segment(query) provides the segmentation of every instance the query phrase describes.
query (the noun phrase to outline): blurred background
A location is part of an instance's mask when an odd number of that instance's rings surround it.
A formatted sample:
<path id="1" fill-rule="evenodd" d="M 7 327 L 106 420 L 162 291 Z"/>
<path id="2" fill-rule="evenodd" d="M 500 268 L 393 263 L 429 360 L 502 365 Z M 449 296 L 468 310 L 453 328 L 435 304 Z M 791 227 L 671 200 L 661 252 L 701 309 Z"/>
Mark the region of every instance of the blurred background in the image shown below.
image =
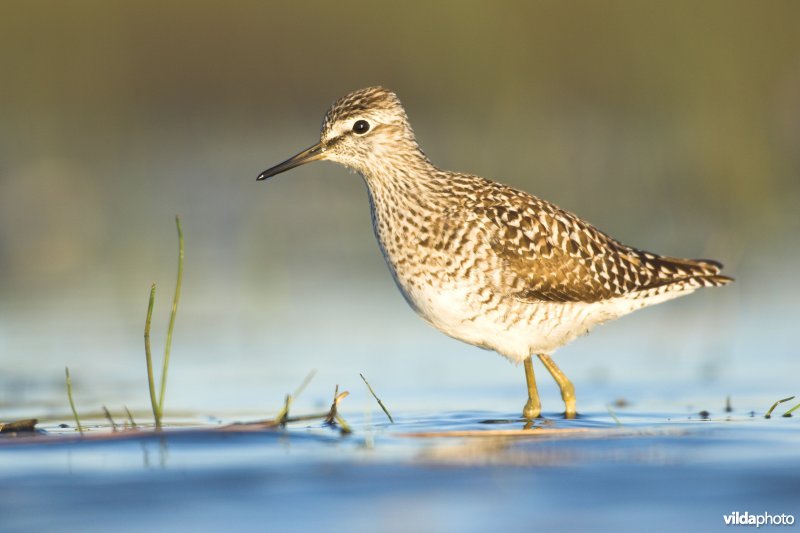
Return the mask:
<path id="1" fill-rule="evenodd" d="M 577 213 L 627 244 L 674 256 L 715 258 L 738 282 L 653 308 L 600 328 L 557 353 L 558 362 L 575 383 L 584 409 L 599 408 L 616 397 L 684 406 L 726 393 L 754 404 L 794 393 L 800 365 L 796 345 L 800 216 L 800 3 L 788 1 L 628 2 L 339 2 L 312 2 L 5 2 L 0 27 L 0 418 L 64 410 L 63 366 L 71 367 L 79 407 L 94 409 L 102 403 L 147 409 L 142 332 L 150 282 L 158 283 L 153 335 L 156 355 L 163 345 L 177 261 L 174 215 L 181 214 L 186 241 L 185 280 L 174 340 L 167 409 L 217 414 L 272 411 L 311 368 L 319 369 L 305 402 L 328 402 L 335 383 L 352 390 L 357 402 L 370 402 L 357 375 L 364 372 L 387 403 L 404 408 L 518 410 L 524 399 L 523 373 L 499 357 L 445 337 L 416 318 L 395 288 L 372 235 L 365 188 L 360 178 L 330 163 L 312 164 L 260 184 L 256 174 L 315 142 L 323 115 L 331 102 L 351 90 L 379 83 L 399 93 L 428 157 L 444 168 L 480 174 L 521 188 Z M 558 408 L 556 387 L 543 384 L 545 410 Z"/>

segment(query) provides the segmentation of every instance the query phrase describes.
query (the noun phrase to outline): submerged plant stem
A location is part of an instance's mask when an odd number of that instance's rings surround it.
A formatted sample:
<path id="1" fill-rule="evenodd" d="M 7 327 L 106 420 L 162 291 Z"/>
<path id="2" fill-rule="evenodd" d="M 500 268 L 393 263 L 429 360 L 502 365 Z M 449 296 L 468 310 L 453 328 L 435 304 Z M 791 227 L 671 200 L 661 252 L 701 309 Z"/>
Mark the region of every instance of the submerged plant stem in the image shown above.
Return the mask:
<path id="1" fill-rule="evenodd" d="M 180 299 L 183 274 L 184 248 L 184 241 L 179 215 L 175 219 L 178 236 L 178 243 L 179 251 L 177 276 L 175 290 L 165 344 L 165 348 L 158 403 L 158 407 L 159 413 L 163 413 L 163 409 L 170 356 L 172 339 L 174 327 L 178 306 Z"/>
<path id="2" fill-rule="evenodd" d="M 612 408 L 610 404 L 607 404 L 606 407 L 609 414 L 618 426 L 622 426 L 623 425 Z"/>
<path id="3" fill-rule="evenodd" d="M 83 429 L 81 424 L 79 418 L 77 411 L 74 404 L 72 393 L 72 385 L 70 373 L 68 367 L 65 367 L 66 381 L 66 385 L 69 403 L 76 422 L 77 428 L 82 437 L 83 435 Z"/>
<path id="4" fill-rule="evenodd" d="M 152 408 L 157 429 L 161 429 L 161 414 L 156 396 L 151 352 L 150 337 L 150 329 L 156 289 L 156 285 L 154 282 L 151 287 L 145 325 L 144 336 L 147 371 L 149 389 Z"/>

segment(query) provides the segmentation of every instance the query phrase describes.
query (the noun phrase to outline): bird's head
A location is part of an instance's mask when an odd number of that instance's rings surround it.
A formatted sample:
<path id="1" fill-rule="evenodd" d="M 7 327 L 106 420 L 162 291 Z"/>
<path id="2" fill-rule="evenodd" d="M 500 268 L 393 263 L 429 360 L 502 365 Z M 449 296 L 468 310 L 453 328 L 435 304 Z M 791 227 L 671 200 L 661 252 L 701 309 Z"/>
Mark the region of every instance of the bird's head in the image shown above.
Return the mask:
<path id="1" fill-rule="evenodd" d="M 406 114 L 397 96 L 392 92 L 381 87 L 370 87 L 350 93 L 336 101 L 329 109 L 324 118 L 318 143 L 283 162 L 261 173 L 257 179 L 262 180 L 309 162 L 320 160 L 333 161 L 357 171 L 366 176 L 383 167 L 391 160 L 422 155 L 416 142 Z"/>

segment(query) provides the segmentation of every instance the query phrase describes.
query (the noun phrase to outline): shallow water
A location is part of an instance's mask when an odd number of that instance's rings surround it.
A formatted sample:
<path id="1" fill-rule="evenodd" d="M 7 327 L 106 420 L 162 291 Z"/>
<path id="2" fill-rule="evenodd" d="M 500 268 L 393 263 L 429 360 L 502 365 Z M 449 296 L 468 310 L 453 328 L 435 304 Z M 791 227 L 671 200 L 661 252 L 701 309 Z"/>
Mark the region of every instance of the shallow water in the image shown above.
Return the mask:
<path id="1" fill-rule="evenodd" d="M 73 432 L 44 425 L 55 434 L 30 445 L 0 440 L 0 506 L 3 531 L 18 531 L 41 528 L 82 531 L 105 524 L 126 532 L 159 529 L 206 530 L 236 527 L 282 531 L 332 530 L 363 531 L 482 531 L 498 527 L 513 531 L 546 528 L 593 530 L 722 530 L 724 514 L 739 511 L 797 514 L 796 496 L 800 490 L 797 418 L 768 419 L 743 411 L 713 415 L 709 421 L 687 412 L 642 412 L 624 406 L 611 412 L 585 412 L 578 420 L 564 420 L 553 414 L 538 422 L 530 438 L 419 438 L 408 434 L 431 431 L 521 429 L 524 424 L 509 412 L 393 413 L 397 422 L 390 425 L 381 412 L 347 417 L 355 433 L 346 436 L 317 422 L 292 424 L 285 430 L 223 434 L 206 421 L 203 432 L 174 428 L 162 436 L 147 432 L 123 440 L 77 441 Z M 587 429 L 586 433 L 548 437 L 546 431 L 564 428 Z"/>

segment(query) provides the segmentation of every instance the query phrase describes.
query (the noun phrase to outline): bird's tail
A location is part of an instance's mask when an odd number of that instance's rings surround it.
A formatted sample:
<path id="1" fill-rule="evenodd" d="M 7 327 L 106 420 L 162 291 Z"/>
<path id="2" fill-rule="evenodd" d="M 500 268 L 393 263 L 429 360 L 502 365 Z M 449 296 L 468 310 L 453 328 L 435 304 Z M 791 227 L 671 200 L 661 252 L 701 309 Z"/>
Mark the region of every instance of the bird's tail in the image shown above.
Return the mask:
<path id="1" fill-rule="evenodd" d="M 721 274 L 723 266 L 720 262 L 707 259 L 683 259 L 657 255 L 646 252 L 640 252 L 640 259 L 654 275 L 652 286 L 670 285 L 674 283 L 684 283 L 691 286 L 701 287 L 722 286 L 734 281 L 731 277 Z"/>

